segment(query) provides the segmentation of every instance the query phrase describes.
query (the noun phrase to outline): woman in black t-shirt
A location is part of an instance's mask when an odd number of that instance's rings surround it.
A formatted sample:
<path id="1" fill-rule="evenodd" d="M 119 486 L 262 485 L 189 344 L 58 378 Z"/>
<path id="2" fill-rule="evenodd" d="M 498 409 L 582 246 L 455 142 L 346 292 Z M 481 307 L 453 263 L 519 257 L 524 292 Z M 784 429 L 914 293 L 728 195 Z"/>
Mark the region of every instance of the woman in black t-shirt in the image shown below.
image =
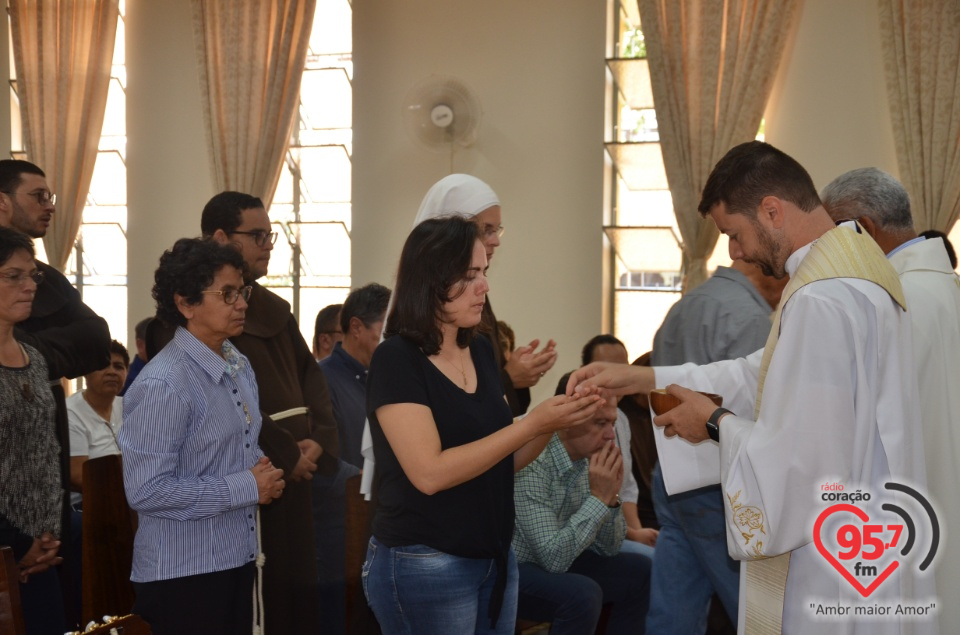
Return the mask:
<path id="1" fill-rule="evenodd" d="M 562 395 L 546 401 L 515 423 L 505 400 L 492 347 L 488 339 L 475 335 L 488 290 L 485 252 L 475 224 L 458 216 L 425 221 L 413 229 L 404 246 L 397 277 L 394 306 L 387 320 L 386 339 L 374 352 L 367 381 L 368 409 L 377 467 L 377 506 L 362 580 L 368 600 L 385 633 L 513 633 L 518 575 L 510 546 L 514 524 L 513 475 L 539 454 L 553 431 L 589 420 L 603 401 L 593 394 L 574 398 Z"/>

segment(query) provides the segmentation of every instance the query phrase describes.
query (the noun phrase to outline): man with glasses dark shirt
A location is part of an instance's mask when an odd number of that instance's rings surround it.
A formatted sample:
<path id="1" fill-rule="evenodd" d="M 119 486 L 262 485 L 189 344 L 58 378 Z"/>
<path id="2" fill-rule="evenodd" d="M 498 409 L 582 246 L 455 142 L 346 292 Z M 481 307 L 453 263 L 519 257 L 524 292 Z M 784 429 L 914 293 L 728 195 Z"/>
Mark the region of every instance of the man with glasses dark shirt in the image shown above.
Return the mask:
<path id="1" fill-rule="evenodd" d="M 243 335 L 230 340 L 250 361 L 257 378 L 261 408 L 267 416 L 297 408 L 304 411 L 275 421 L 265 416 L 259 444 L 274 464 L 284 470 L 287 486 L 282 497 L 261 510 L 263 551 L 266 557 L 264 571 L 265 631 L 269 633 L 313 633 L 319 630 L 317 573 L 313 529 L 311 519 L 311 488 L 308 482 L 318 467 L 323 474 L 331 474 L 337 469 L 338 434 L 325 379 L 301 333 L 288 303 L 255 281 L 266 274 L 276 236 L 260 198 L 237 192 L 223 192 L 213 197 L 204 208 L 201 219 L 203 237 L 234 246 L 242 254 L 248 268 L 244 280 L 252 287 Z"/>
<path id="2" fill-rule="evenodd" d="M 64 377 L 72 379 L 106 367 L 110 362 L 109 351 L 110 335 L 106 321 L 84 304 L 78 292 L 60 272 L 46 263 L 36 261 L 37 269 L 44 274 L 43 283 L 38 285 L 30 317 L 15 327 L 15 338 L 36 348 L 43 355 L 48 367 L 51 386 L 56 402 L 56 429 L 60 447 L 62 485 L 65 492 L 70 490 L 69 469 L 69 437 L 64 392 L 59 380 Z M 36 239 L 45 236 L 55 213 L 55 195 L 49 190 L 43 170 L 26 160 L 0 160 L 0 226 L 11 228 Z M 69 539 L 69 497 L 64 495 L 64 520 L 59 541 L 66 544 Z M 67 612 L 69 621 L 74 623 L 80 618 L 71 611 L 78 606 L 79 598 L 73 598 L 68 603 Z M 47 540 L 45 550 L 53 555 L 59 543 L 55 540 Z M 0 516 L 0 535 L 7 522 Z M 68 575 L 71 563 L 67 561 L 65 565 Z M 69 551 L 63 548 L 61 556 Z"/>

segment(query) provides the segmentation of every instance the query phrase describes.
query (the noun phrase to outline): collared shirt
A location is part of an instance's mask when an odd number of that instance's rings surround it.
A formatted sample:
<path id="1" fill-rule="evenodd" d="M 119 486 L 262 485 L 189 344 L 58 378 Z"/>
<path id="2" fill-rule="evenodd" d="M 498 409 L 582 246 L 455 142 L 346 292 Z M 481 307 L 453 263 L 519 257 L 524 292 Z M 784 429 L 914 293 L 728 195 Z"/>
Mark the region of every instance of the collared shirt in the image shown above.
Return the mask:
<path id="1" fill-rule="evenodd" d="M 629 420 L 626 414 L 618 408 L 617 417 L 615 424 L 616 444 L 621 451 L 624 475 L 620 491 L 620 497 L 623 502 L 636 503 L 639 497 L 639 487 L 632 470 L 633 464 L 631 449 L 631 432 Z"/>
<path id="2" fill-rule="evenodd" d="M 746 276 L 736 269 L 720 266 L 711 278 L 685 295 L 671 308 L 654 338 L 651 366 L 663 366 L 686 363 L 706 364 L 723 359 L 734 359 L 748 355 L 764 346 L 771 327 L 772 308 Z"/>
<path id="3" fill-rule="evenodd" d="M 573 462 L 558 435 L 554 434 L 543 452 L 521 471 L 516 474 L 514 496 L 515 500 L 516 526 L 513 543 L 518 563 L 533 562 L 552 574 L 566 572 L 575 559 L 587 549 L 604 556 L 616 556 L 626 533 L 626 523 L 620 508 L 611 508 L 590 493 L 588 473 L 590 460 L 586 458 Z"/>
<path id="4" fill-rule="evenodd" d="M 925 241 L 927 237 L 919 236 L 911 240 L 905 242 L 895 248 L 888 253 L 886 255 L 888 259 L 890 258 L 899 252 L 915 244 Z"/>
<path id="5" fill-rule="evenodd" d="M 325 376 L 329 390 L 334 416 L 338 424 L 341 459 L 359 468 L 363 467 L 363 457 L 361 453 L 361 444 L 364 425 L 366 418 L 366 389 L 367 369 L 357 360 L 344 350 L 341 343 L 337 342 L 331 354 L 326 358 L 320 361 L 319 365 Z"/>
<path id="6" fill-rule="evenodd" d="M 255 377 L 247 359 L 225 340 L 222 358 L 180 326 L 172 342 L 147 365 L 124 399 L 124 421 L 118 439 L 123 454 L 124 482 L 129 505 L 139 513 L 139 525 L 135 541 L 131 581 L 149 582 L 237 568 L 255 559 L 258 552 L 255 515 L 259 494 L 252 468 L 263 455 L 257 443 L 261 422 Z"/>

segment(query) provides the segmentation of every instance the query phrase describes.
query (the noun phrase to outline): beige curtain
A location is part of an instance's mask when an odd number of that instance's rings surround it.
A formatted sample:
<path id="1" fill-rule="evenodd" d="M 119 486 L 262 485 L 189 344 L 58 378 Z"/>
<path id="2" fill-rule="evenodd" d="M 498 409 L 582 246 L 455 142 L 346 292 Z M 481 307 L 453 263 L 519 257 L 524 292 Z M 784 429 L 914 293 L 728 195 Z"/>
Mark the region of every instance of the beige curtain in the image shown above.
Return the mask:
<path id="1" fill-rule="evenodd" d="M 106 104 L 119 10 L 118 0 L 9 0 L 12 38 L 25 148 L 28 159 L 46 171 L 48 184 L 57 196 L 57 211 L 43 242 L 49 263 L 60 270 L 64 270 L 78 232 L 95 164 Z"/>
<path id="2" fill-rule="evenodd" d="M 300 83 L 309 42 L 316 0 L 193 0 L 193 19 L 201 86 L 202 102 L 215 181 L 218 190 L 237 190 L 257 196 L 269 207 L 278 182 L 299 102 Z"/>
<path id="3" fill-rule="evenodd" d="M 901 179 L 911 197 L 916 230 L 936 229 L 948 233 L 960 214 L 960 3 L 954 0 L 879 0 L 879 7 L 883 56 L 895 143 Z"/>
<path id="4" fill-rule="evenodd" d="M 702 189 L 715 163 L 733 146 L 755 138 L 783 50 L 790 22 L 799 4 L 798 0 L 639 0 L 640 15 L 647 49 L 663 159 L 683 242 L 684 293 L 706 280 L 706 263 L 716 243 L 718 233 L 712 221 L 702 219 L 697 210 Z"/>

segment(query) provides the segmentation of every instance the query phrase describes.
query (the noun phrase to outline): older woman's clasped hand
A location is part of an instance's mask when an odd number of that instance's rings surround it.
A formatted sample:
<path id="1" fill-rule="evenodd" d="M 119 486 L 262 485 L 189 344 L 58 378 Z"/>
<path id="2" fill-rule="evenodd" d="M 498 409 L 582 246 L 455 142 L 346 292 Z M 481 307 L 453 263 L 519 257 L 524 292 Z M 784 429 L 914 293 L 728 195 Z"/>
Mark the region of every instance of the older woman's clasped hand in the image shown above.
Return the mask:
<path id="1" fill-rule="evenodd" d="M 263 455 L 250 471 L 252 472 L 257 482 L 260 504 L 268 504 L 280 497 L 285 486 L 285 482 L 283 479 L 283 470 L 273 466 L 269 458 Z"/>

